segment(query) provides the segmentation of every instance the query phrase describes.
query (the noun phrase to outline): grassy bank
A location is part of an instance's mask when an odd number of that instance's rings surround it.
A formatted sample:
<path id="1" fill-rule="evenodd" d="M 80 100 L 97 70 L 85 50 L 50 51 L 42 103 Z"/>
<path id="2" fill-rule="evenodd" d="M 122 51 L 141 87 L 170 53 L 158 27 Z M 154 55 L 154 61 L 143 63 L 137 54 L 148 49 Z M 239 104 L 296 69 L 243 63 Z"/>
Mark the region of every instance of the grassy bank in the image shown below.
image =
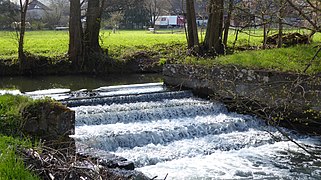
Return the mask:
<path id="1" fill-rule="evenodd" d="M 217 64 L 224 65 L 235 65 L 243 67 L 258 69 L 265 69 L 281 71 L 287 72 L 291 72 L 302 73 L 311 60 L 315 54 L 317 50 L 316 44 L 312 44 L 310 45 L 299 45 L 292 47 L 286 48 L 274 49 L 251 51 L 246 51 L 238 52 L 234 54 L 230 55 L 222 56 L 215 58 L 204 58 L 190 57 L 183 59 L 181 63 L 192 64 L 197 65 L 212 66 Z M 312 74 L 321 72 L 321 57 L 320 55 L 312 62 L 312 66 L 308 69 L 307 73 Z"/>
<path id="2" fill-rule="evenodd" d="M 20 113 L 21 109 L 32 102 L 32 100 L 28 98 L 21 96 L 5 95 L 1 95 L 0 98 L 0 158 L 0 180 L 23 179 L 27 179 L 29 180 L 38 179 L 38 177 L 27 170 L 21 158 L 17 153 L 18 148 L 19 149 L 32 147 L 32 142 L 26 139 L 21 139 L 18 131 L 22 123 L 22 119 Z"/>
<path id="3" fill-rule="evenodd" d="M 32 147 L 32 143 L 29 141 L 11 137 L 0 135 L 0 157 L 1 155 L 0 162 L 0 179 L 3 180 L 11 180 L 16 179 L 35 180 L 39 179 L 38 177 L 26 169 L 26 168 L 23 161 L 19 155 L 17 155 L 17 148 L 25 148 Z"/>

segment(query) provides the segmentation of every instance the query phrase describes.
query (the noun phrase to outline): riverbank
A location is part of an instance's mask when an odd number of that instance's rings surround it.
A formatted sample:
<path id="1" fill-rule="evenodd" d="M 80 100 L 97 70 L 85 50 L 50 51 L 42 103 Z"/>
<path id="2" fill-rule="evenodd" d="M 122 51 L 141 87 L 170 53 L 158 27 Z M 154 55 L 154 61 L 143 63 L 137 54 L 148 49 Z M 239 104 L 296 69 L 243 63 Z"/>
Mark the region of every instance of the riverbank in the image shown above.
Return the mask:
<path id="1" fill-rule="evenodd" d="M 159 59 L 148 56 L 143 53 L 139 54 L 133 55 L 125 60 L 116 60 L 108 58 L 107 56 L 105 60 L 96 61 L 93 69 L 88 70 L 84 69 L 79 70 L 74 67 L 70 61 L 66 58 L 62 58 L 58 60 L 47 57 L 41 56 L 28 55 L 26 62 L 22 68 L 20 68 L 19 64 L 11 60 L 0 60 L 0 76 L 17 76 L 56 75 L 67 75 L 80 74 L 84 75 L 115 74 L 145 73 L 157 73 L 161 72 L 162 68 L 161 64 L 159 64 Z"/>
<path id="2" fill-rule="evenodd" d="M 27 97 L 10 95 L 6 95 L 0 95 L 0 152 L 1 156 L 0 165 L 0 179 L 51 179 L 55 178 L 60 179 L 79 179 L 83 178 L 96 179 L 130 179 L 128 178 L 149 179 L 141 173 L 134 170 L 134 166 L 132 162 L 128 162 L 126 159 L 110 155 L 108 159 L 104 159 L 76 153 L 75 144 L 74 140 L 68 136 L 74 134 L 75 124 L 75 113 L 58 102 L 49 99 L 33 100 Z"/>
<path id="3" fill-rule="evenodd" d="M 259 70 L 255 70 L 234 66 L 216 66 L 210 67 L 187 65 L 166 65 L 163 70 L 164 78 L 164 83 L 170 86 L 181 89 L 182 88 L 192 89 L 195 94 L 205 97 L 220 101 L 226 104 L 231 111 L 247 114 L 252 114 L 266 120 L 269 124 L 285 126 L 302 133 L 306 133 L 316 135 L 320 135 L 321 129 L 321 75 L 306 75 L 273 71 Z"/>

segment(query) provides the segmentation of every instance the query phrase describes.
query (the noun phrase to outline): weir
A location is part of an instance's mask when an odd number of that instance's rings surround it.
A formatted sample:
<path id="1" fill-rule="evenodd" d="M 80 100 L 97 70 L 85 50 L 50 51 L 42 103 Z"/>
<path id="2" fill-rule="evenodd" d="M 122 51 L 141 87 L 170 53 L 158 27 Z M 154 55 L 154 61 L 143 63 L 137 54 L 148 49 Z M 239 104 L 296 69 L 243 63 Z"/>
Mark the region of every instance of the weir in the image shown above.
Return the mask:
<path id="1" fill-rule="evenodd" d="M 157 176 L 161 179 L 200 179 L 204 178 L 229 179 L 290 179 L 294 178 L 305 179 L 317 179 L 321 177 L 321 143 L 320 138 L 301 135 L 283 128 L 281 133 L 275 128 L 268 125 L 262 120 L 252 116 L 228 112 L 223 104 L 198 98 L 189 91 L 172 91 L 160 83 L 143 84 L 103 87 L 92 91 L 91 96 L 73 97 L 72 92 L 69 97 L 61 101 L 76 112 L 76 128 L 74 138 L 79 151 L 89 152 L 99 156 L 107 152 L 123 157 L 134 162 L 136 169 L 143 172 L 151 178 Z M 283 134 L 285 133 L 294 140 L 299 143 L 315 156 L 312 156 L 287 139 Z"/>

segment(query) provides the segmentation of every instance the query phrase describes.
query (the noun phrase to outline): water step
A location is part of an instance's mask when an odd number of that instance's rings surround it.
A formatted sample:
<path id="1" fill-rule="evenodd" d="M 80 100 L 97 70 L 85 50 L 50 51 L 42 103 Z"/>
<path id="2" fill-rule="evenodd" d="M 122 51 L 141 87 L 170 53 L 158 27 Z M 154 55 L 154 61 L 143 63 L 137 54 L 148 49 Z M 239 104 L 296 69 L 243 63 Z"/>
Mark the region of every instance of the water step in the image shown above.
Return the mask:
<path id="1" fill-rule="evenodd" d="M 201 104 L 192 106 L 188 105 L 178 106 L 167 108 L 169 107 L 160 108 L 146 109 L 126 111 L 110 112 L 94 114 L 76 114 L 76 126 L 87 125 L 113 124 L 116 123 L 130 123 L 144 121 L 155 121 L 165 119 L 179 118 L 188 117 L 192 117 L 204 115 L 214 114 L 220 112 L 227 112 L 224 106 L 220 104 Z"/>
<path id="2" fill-rule="evenodd" d="M 166 120 L 146 123 L 141 123 L 121 124 L 123 123 L 95 126 L 81 126 L 76 129 L 76 133 L 73 137 L 78 141 L 92 147 L 109 151 L 114 151 L 120 148 L 128 148 L 141 147 L 150 144 L 165 144 L 184 139 L 189 139 L 203 137 L 209 135 L 228 133 L 235 131 L 246 131 L 250 128 L 260 126 L 262 122 L 255 120 L 250 117 L 246 118 L 232 117 L 221 114 L 219 115 L 204 116 L 193 118 L 187 118 Z"/>
<path id="3" fill-rule="evenodd" d="M 189 158 L 199 156 L 203 156 L 212 154 L 216 152 L 224 151 L 239 150 L 245 148 L 262 146 L 262 145 L 275 143 L 275 139 L 269 134 L 272 133 L 275 137 L 279 137 L 282 135 L 274 130 L 270 129 L 270 133 L 267 132 L 259 128 L 258 129 L 250 129 L 247 131 L 242 132 L 238 132 L 224 133 L 216 135 L 210 135 L 199 138 L 184 139 L 177 141 L 172 142 L 166 145 L 158 144 L 149 144 L 145 146 L 141 147 L 136 147 L 131 149 L 125 148 L 120 148 L 115 151 L 114 154 L 131 159 L 134 163 L 136 167 L 140 167 L 152 165 L 162 162 L 176 160 L 174 159 Z"/>
<path id="4" fill-rule="evenodd" d="M 104 96 L 98 97 L 78 98 L 70 99 L 62 101 L 61 102 L 69 107 L 95 105 L 108 105 L 115 104 L 128 103 L 141 102 L 145 102 L 158 101 L 164 99 L 169 99 L 188 98 L 193 96 L 193 95 L 191 91 L 176 91 L 174 92 L 170 91 L 168 92 L 156 92 L 152 93 L 132 94 L 126 95 Z"/>
<path id="5" fill-rule="evenodd" d="M 150 89 L 160 89 L 164 90 L 167 88 L 165 88 L 163 83 L 146 83 L 142 84 L 138 84 L 124 85 L 111 86 L 101 87 L 94 90 L 92 91 L 101 92 L 113 92 L 126 90 L 127 91 L 131 90 L 132 91 L 140 91 L 140 90 L 144 91 Z"/>
<path id="6" fill-rule="evenodd" d="M 88 106 L 84 106 L 72 107 L 71 109 L 75 111 L 77 116 L 78 115 L 87 115 L 104 113 L 111 112 L 129 111 L 134 110 L 142 110 L 147 109 L 171 107 L 187 105 L 194 106 L 192 105 L 210 104 L 211 102 L 196 98 L 185 98 L 181 99 L 164 99 L 159 101 L 151 102 L 146 102 L 128 103 L 120 104 L 104 105 Z"/>

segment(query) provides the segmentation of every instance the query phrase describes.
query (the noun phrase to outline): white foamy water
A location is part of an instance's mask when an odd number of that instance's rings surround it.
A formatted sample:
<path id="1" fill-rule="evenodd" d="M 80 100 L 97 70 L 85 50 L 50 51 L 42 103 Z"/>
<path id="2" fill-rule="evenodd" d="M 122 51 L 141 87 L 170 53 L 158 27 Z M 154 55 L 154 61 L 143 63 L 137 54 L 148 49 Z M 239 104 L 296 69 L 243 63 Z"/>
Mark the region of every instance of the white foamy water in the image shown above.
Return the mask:
<path id="1" fill-rule="evenodd" d="M 25 92 L 26 95 L 43 95 L 58 94 L 66 93 L 70 92 L 70 89 L 60 89 L 56 88 L 58 89 L 52 89 L 40 90 L 29 92 Z"/>
<path id="2" fill-rule="evenodd" d="M 201 155 L 193 157 L 188 157 L 188 156 L 170 161 L 162 162 L 155 165 L 147 166 L 137 169 L 152 177 L 157 176 L 161 178 L 167 176 L 168 179 L 200 179 L 204 178 L 225 179 L 319 179 L 321 176 L 320 165 L 321 161 L 320 159 L 312 160 L 307 159 L 305 163 L 300 164 L 296 161 L 295 156 L 298 152 L 305 156 L 309 156 L 291 142 L 282 141 L 271 144 L 266 144 L 256 147 L 246 147 L 236 150 L 223 151 L 219 150 L 209 155 Z M 302 172 L 299 168 L 306 169 Z"/>
<path id="3" fill-rule="evenodd" d="M 107 105 L 85 106 L 81 106 L 70 108 L 75 111 L 76 111 L 76 115 L 97 114 L 109 112 L 129 111 L 132 110 L 140 110 L 158 108 L 172 107 L 186 105 L 195 105 L 210 104 L 209 102 L 201 99 L 193 98 L 185 98 L 181 99 L 165 99 L 161 101 L 151 102 L 137 102 L 133 105 L 132 103 L 117 104 Z"/>
<path id="4" fill-rule="evenodd" d="M 97 153 L 102 151 L 106 151 L 133 161 L 138 169 L 150 177 L 158 176 L 158 179 L 192 179 L 321 179 L 321 173 L 321 146 L 320 139 L 312 137 L 297 135 L 286 129 L 281 130 L 312 152 L 318 154 L 314 158 L 286 138 L 273 127 L 266 125 L 264 121 L 251 116 L 229 113 L 222 104 L 195 98 L 188 92 L 168 92 L 164 89 L 162 90 L 160 84 L 140 84 L 142 85 L 106 87 L 96 90 L 107 92 L 111 94 L 125 93 L 121 96 L 109 97 L 78 99 L 66 101 L 67 104 L 71 104 L 76 112 L 76 133 L 73 137 L 77 143 L 91 148 L 98 149 Z"/>
<path id="5" fill-rule="evenodd" d="M 39 99 L 43 98 L 48 97 L 52 98 L 56 100 L 62 100 L 70 97 L 69 93 L 71 92 L 70 89 L 62 89 L 57 88 L 53 89 L 40 90 L 29 92 L 25 92 L 24 94 L 35 99 Z"/>
<path id="6" fill-rule="evenodd" d="M 19 91 L 21 90 L 0 90 L 0 95 L 9 94 L 16 95 L 20 95 L 23 94 Z"/>

